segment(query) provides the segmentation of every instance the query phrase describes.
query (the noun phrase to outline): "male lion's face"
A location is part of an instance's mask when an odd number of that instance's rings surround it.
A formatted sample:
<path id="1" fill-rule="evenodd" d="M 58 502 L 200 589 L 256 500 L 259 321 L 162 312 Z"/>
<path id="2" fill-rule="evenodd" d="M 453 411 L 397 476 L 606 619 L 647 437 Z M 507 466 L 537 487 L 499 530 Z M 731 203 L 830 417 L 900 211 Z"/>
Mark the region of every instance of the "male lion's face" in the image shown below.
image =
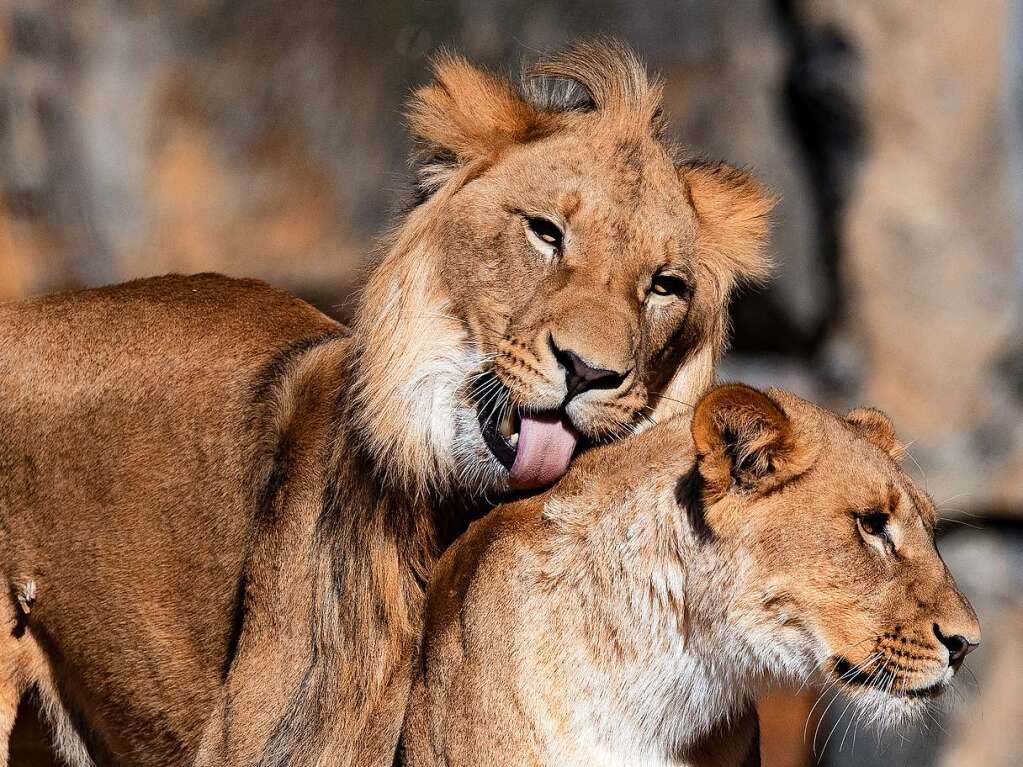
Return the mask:
<path id="1" fill-rule="evenodd" d="M 494 474 L 509 472 L 513 486 L 528 487 L 548 484 L 563 474 L 579 442 L 605 440 L 629 434 L 650 413 L 664 379 L 662 366 L 667 348 L 688 329 L 690 344 L 715 331 L 706 325 L 720 319 L 722 296 L 697 256 L 695 215 L 677 171 L 663 147 L 653 140 L 617 141 L 582 121 L 576 130 L 512 150 L 505 159 L 459 190 L 449 202 L 443 236 L 447 258 L 442 267 L 453 311 L 464 320 L 482 363 L 463 395 L 464 422 L 460 424 L 474 450 L 462 459 L 493 467 Z M 698 297 L 713 296 L 709 306 Z"/>
<path id="2" fill-rule="evenodd" d="M 709 384 L 724 337 L 726 303 L 736 280 L 761 276 L 767 266 L 759 252 L 770 202 L 747 175 L 725 166 L 675 162 L 659 135 L 659 92 L 628 52 L 613 47 L 583 46 L 541 66 L 545 75 L 574 80 L 590 95 L 587 108 L 562 110 L 535 105 L 508 84 L 451 57 L 437 64 L 437 83 L 420 91 L 411 104 L 413 129 L 429 155 L 419 174 L 430 194 L 407 228 L 408 248 L 419 247 L 442 288 L 430 292 L 439 322 L 456 323 L 459 330 L 435 339 L 431 360 L 416 365 L 418 383 L 427 369 L 437 372 L 429 419 L 417 414 L 408 419 L 432 430 L 436 465 L 453 462 L 455 474 L 479 491 L 542 487 L 561 477 L 580 446 L 624 436 L 644 424 L 660 404 L 684 407 Z"/>
<path id="3" fill-rule="evenodd" d="M 845 420 L 786 393 L 772 391 L 769 398 L 745 387 L 725 387 L 709 395 L 719 401 L 700 406 L 693 428 L 713 506 L 708 506 L 708 521 L 735 561 L 746 562 L 746 596 L 736 610 L 748 635 L 761 637 L 758 653 L 765 664 L 784 667 L 801 677 L 816 669 L 883 724 L 921 711 L 928 700 L 944 692 L 968 653 L 980 642 L 980 629 L 972 607 L 958 590 L 934 543 L 935 510 L 931 501 L 899 466 L 902 450 L 887 418 L 877 410 L 855 410 Z"/>

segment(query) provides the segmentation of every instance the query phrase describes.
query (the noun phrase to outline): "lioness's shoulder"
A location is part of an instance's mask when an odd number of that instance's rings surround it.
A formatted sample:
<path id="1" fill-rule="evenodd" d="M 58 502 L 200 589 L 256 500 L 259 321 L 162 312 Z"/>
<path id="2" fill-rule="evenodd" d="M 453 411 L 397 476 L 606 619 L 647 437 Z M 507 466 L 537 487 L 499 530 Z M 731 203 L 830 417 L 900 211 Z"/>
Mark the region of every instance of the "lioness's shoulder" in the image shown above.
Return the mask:
<path id="1" fill-rule="evenodd" d="M 513 589 L 514 585 L 498 575 L 502 571 L 507 571 L 512 562 L 516 562 L 521 572 L 528 569 L 524 560 L 529 557 L 536 537 L 542 535 L 543 522 L 542 518 L 543 504 L 540 496 L 501 506 L 474 522 L 444 553 L 432 572 L 427 597 L 425 621 L 428 635 L 444 636 L 453 624 L 457 623 L 473 589 L 482 587 L 490 591 Z"/>

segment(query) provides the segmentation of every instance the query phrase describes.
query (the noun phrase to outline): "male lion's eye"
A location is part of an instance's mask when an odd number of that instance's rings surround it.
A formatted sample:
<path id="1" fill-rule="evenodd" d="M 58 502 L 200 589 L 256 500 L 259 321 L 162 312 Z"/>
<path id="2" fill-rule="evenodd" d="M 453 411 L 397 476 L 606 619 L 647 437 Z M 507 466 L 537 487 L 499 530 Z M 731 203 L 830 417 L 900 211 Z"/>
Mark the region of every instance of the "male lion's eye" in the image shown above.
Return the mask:
<path id="1" fill-rule="evenodd" d="M 671 275 L 663 274 L 654 275 L 649 292 L 659 296 L 667 296 L 682 297 L 688 292 L 688 285 L 683 279 Z"/>
<path id="2" fill-rule="evenodd" d="M 563 232 L 556 224 L 542 217 L 526 217 L 525 221 L 527 237 L 534 248 L 547 257 L 551 258 L 561 253 L 563 242 Z"/>

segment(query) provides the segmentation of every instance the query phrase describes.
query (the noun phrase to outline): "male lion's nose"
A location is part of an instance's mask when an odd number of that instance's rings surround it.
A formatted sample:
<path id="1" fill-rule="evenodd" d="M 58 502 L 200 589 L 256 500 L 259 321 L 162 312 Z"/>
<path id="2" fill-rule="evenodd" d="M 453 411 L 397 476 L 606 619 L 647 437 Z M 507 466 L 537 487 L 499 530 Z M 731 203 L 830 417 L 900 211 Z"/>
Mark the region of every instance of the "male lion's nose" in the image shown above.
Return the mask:
<path id="1" fill-rule="evenodd" d="M 970 641 L 964 636 L 957 634 L 947 635 L 943 634 L 939 626 L 934 624 L 933 629 L 936 636 L 941 643 L 948 649 L 949 655 L 949 664 L 956 672 L 960 668 L 966 656 L 976 648 L 978 644 Z"/>
<path id="2" fill-rule="evenodd" d="M 630 371 L 621 372 L 592 366 L 573 351 L 560 348 L 551 336 L 550 341 L 550 347 L 556 359 L 565 370 L 567 391 L 565 400 L 566 404 L 576 396 L 592 389 L 614 389 L 621 385 Z"/>

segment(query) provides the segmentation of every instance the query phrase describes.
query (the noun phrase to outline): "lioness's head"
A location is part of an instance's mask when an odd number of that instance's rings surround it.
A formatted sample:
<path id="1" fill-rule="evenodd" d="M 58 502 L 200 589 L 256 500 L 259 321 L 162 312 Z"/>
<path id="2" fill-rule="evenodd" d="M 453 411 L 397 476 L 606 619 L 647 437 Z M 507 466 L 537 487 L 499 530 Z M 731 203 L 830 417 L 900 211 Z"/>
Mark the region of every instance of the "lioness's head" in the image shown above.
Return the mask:
<path id="1" fill-rule="evenodd" d="M 844 419 L 790 394 L 772 389 L 767 395 L 745 386 L 729 385 L 712 390 L 698 405 L 691 427 L 697 454 L 698 486 L 712 545 L 730 563 L 738 597 L 730 609 L 741 636 L 763 669 L 784 669 L 801 678 L 817 668 L 882 720 L 920 710 L 925 700 L 941 693 L 981 636 L 975 612 L 957 588 L 934 544 L 935 510 L 930 499 L 899 466 L 903 450 L 886 415 L 874 409 L 853 410 Z"/>
<path id="2" fill-rule="evenodd" d="M 483 492 L 548 485 L 562 475 L 581 442 L 607 440 L 633 432 L 650 412 L 692 402 L 709 384 L 725 338 L 728 295 L 738 280 L 761 278 L 767 267 L 761 253 L 770 201 L 750 177 L 728 166 L 679 160 L 663 139 L 659 89 L 632 53 L 612 43 L 583 45 L 537 64 L 521 88 L 449 54 L 436 60 L 434 82 L 415 93 L 408 110 L 418 146 L 419 201 L 395 233 L 388 252 L 364 291 L 356 320 L 359 420 L 380 467 L 417 485 Z"/>

